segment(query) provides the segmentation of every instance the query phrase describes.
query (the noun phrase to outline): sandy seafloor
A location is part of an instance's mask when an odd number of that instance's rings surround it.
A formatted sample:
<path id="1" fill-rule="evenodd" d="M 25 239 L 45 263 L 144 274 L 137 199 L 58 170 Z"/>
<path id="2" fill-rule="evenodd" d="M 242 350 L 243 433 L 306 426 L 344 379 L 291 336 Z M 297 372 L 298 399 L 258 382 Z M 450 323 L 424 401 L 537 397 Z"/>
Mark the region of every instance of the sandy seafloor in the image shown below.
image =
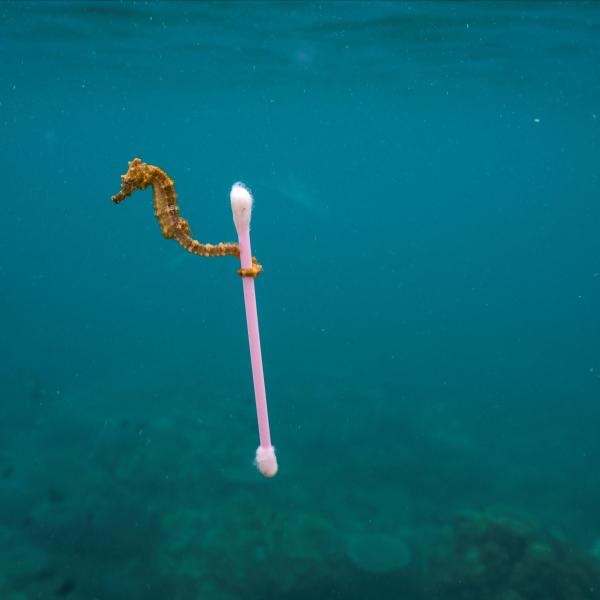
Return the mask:
<path id="1" fill-rule="evenodd" d="M 0 600 L 579 600 L 600 598 L 600 11 L 594 2 L 280 2 L 258 3 L 0 2 L 0 166 L 3 212 L 0 228 Z M 242 178 L 254 190 L 253 249 L 265 269 L 256 282 L 272 433 L 280 464 L 279 475 L 265 481 L 251 464 L 258 443 L 241 290 L 234 259 L 199 259 L 162 237 L 151 210 L 151 192 L 138 192 L 117 207 L 109 200 L 134 156 L 164 168 L 175 181 L 183 214 L 200 241 L 229 241 L 234 235 L 227 195 L 232 182 Z"/>
<path id="2" fill-rule="evenodd" d="M 545 461 L 527 425 L 512 430 L 509 446 L 501 449 L 477 423 L 454 417 L 448 422 L 449 403 L 442 401 L 417 409 L 389 389 L 349 389 L 327 382 L 290 390 L 288 400 L 336 424 L 325 437 L 321 423 L 303 423 L 300 436 L 293 422 L 276 422 L 277 437 L 287 441 L 279 452 L 283 470 L 268 486 L 249 462 L 256 436 L 253 416 L 240 396 L 203 398 L 201 411 L 194 390 L 185 386 L 52 389 L 31 378 L 11 382 L 10 397 L 20 399 L 19 406 L 2 412 L 8 430 L 2 441 L 2 595 L 7 598 L 305 598 L 595 598 L 598 575 L 598 512 L 588 503 L 599 485 L 598 474 L 566 471 L 559 465 L 545 473 L 518 459 L 524 455 Z M 589 487 L 575 504 L 570 486 L 578 478 L 589 478 Z M 564 433 L 561 443 L 578 444 L 578 437 L 594 432 Z M 512 470 L 501 478 L 496 475 L 508 459 Z M 220 436 L 216 421 L 225 422 L 227 434 Z M 84 402 L 87 408 L 85 417 L 77 407 Z M 410 485 L 397 485 L 400 474 Z"/>

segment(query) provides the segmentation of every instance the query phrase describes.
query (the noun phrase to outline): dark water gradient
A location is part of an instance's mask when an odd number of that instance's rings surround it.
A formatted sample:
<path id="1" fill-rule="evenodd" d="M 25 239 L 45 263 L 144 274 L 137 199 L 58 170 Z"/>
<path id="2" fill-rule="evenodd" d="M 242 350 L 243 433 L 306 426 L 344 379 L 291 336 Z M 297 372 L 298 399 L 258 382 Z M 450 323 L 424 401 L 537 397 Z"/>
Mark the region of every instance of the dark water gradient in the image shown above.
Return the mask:
<path id="1" fill-rule="evenodd" d="M 0 5 L 0 159 L 4 204 L 0 235 L 1 394 L 0 469 L 5 473 L 0 500 L 1 593 L 34 599 L 50 592 L 72 598 L 228 598 L 294 595 L 303 576 L 292 549 L 282 562 L 300 573 L 287 584 L 254 568 L 244 596 L 213 575 L 263 555 L 252 537 L 268 526 L 246 514 L 258 504 L 292 524 L 286 548 L 307 547 L 306 530 L 336 531 L 319 551 L 344 555 L 355 532 L 395 532 L 420 547 L 458 511 L 502 506 L 525 515 L 590 553 L 600 536 L 600 6 L 593 2 L 423 2 L 221 3 L 5 2 Z M 241 290 L 234 259 L 201 260 L 162 238 L 145 191 L 116 207 L 109 201 L 133 156 L 163 167 L 175 180 L 183 213 L 201 241 L 227 241 L 235 237 L 227 197 L 230 183 L 242 179 L 255 190 L 254 251 L 266 268 L 257 288 L 273 438 L 280 451 L 281 475 L 271 483 L 257 479 L 249 466 L 256 440 Z M 395 597 L 404 582 L 352 572 L 348 589 L 338 582 L 310 587 L 312 596 Z M 186 568 L 180 556 L 205 555 L 213 537 L 229 541 L 235 532 L 242 538 L 213 545 L 220 567 L 203 558 Z M 183 539 L 201 523 L 205 531 L 196 542 Z"/>

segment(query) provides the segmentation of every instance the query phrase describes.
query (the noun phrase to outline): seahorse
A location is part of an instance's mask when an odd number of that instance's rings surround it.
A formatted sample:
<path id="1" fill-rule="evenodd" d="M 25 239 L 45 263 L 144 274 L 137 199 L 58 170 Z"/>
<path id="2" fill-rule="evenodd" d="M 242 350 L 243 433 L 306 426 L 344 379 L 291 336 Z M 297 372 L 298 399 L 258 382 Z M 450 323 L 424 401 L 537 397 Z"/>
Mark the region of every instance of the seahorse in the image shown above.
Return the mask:
<path id="1" fill-rule="evenodd" d="M 142 162 L 140 158 L 134 158 L 128 165 L 128 171 L 121 178 L 121 191 L 111 198 L 117 205 L 135 191 L 144 189 L 151 185 L 153 192 L 154 212 L 164 237 L 168 239 L 174 239 L 184 248 L 191 253 L 202 256 L 233 256 L 239 258 L 240 254 L 239 244 L 230 242 L 226 243 L 221 242 L 215 245 L 202 243 L 192 238 L 189 223 L 179 213 L 178 199 L 173 180 L 161 168 Z M 252 256 L 252 267 L 248 269 L 238 268 L 238 274 L 243 277 L 256 277 L 262 270 L 262 266 Z"/>

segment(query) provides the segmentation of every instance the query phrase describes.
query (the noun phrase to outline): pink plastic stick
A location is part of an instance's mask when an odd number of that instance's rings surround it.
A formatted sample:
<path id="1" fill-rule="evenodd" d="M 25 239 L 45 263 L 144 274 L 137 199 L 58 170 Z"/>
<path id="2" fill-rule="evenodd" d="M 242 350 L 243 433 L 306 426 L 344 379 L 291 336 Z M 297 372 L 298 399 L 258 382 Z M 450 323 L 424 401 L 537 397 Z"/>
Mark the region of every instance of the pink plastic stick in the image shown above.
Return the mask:
<path id="1" fill-rule="evenodd" d="M 275 454 L 275 450 L 271 444 L 260 340 L 254 281 L 254 277 L 243 277 L 243 287 L 251 361 L 257 414 L 260 444 L 257 449 L 255 463 L 259 471 L 266 477 L 273 477 L 277 472 L 278 466 Z M 253 198 L 250 192 L 242 183 L 235 183 L 230 194 L 234 220 L 239 240 L 241 266 L 245 269 L 252 269 L 252 257 L 250 239 L 250 223 Z"/>

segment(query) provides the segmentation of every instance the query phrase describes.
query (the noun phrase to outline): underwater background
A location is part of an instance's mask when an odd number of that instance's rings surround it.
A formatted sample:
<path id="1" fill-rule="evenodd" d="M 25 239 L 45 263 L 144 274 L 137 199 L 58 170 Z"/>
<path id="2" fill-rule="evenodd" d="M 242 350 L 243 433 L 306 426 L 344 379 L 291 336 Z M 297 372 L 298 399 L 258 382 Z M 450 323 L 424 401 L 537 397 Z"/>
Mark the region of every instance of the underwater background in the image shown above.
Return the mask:
<path id="1" fill-rule="evenodd" d="M 574 600 L 600 597 L 600 3 L 574 2 L 169 2 L 2 2 L 0 6 L 0 164 L 3 204 L 0 237 L 0 599 L 187 600 L 357 599 Z M 136 157 L 163 168 L 175 182 L 182 213 L 200 242 L 236 241 L 228 195 L 232 182 L 242 179 L 254 190 L 253 250 L 265 270 L 256 283 L 271 431 L 281 467 L 276 479 L 263 479 L 251 464 L 258 441 L 241 284 L 235 258 L 199 258 L 163 237 L 153 214 L 151 191 L 137 192 L 118 207 L 111 202 L 129 161 Z"/>

